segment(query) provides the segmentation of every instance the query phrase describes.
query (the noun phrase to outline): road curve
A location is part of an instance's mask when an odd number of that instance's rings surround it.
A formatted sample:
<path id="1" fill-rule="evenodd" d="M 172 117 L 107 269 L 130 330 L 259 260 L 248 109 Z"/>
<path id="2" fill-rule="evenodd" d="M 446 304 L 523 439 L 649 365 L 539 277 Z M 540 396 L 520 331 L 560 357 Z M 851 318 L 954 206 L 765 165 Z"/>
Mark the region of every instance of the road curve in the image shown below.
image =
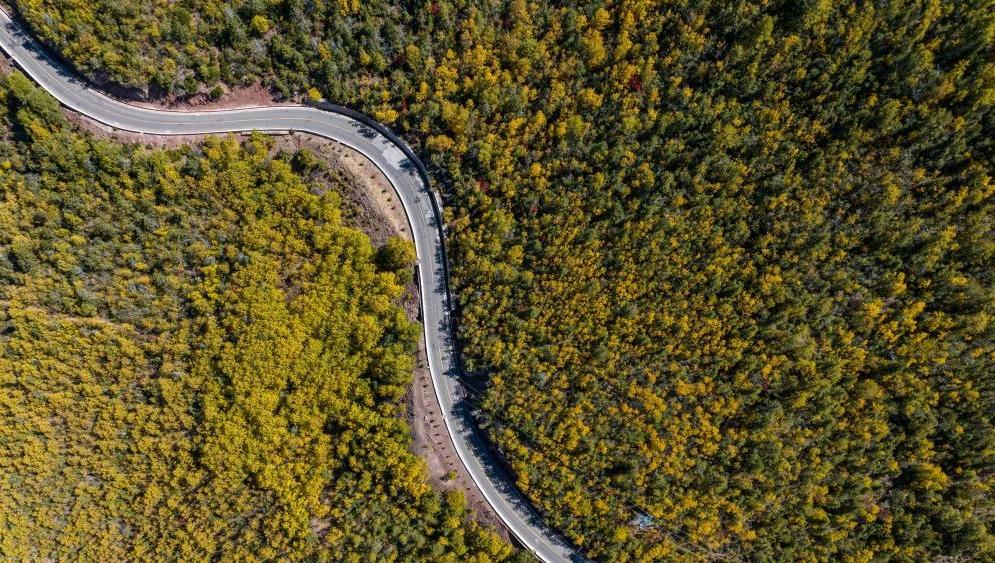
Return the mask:
<path id="1" fill-rule="evenodd" d="M 583 557 L 544 523 L 494 458 L 462 398 L 464 390 L 459 380 L 459 364 L 455 353 L 441 207 L 420 162 L 403 142 L 385 128 L 362 115 L 343 108 L 336 111 L 325 111 L 305 106 L 278 106 L 228 110 L 184 112 L 143 108 L 123 103 L 99 93 L 47 55 L 39 44 L 4 11 L 0 8 L 0 46 L 20 68 L 65 106 L 101 123 L 121 130 L 158 135 L 202 134 L 259 131 L 277 134 L 298 131 L 310 133 L 340 142 L 364 154 L 384 173 L 402 201 L 416 246 L 424 336 L 431 375 L 446 427 L 461 461 L 489 504 L 518 541 L 541 560 L 549 562 L 584 561 Z"/>

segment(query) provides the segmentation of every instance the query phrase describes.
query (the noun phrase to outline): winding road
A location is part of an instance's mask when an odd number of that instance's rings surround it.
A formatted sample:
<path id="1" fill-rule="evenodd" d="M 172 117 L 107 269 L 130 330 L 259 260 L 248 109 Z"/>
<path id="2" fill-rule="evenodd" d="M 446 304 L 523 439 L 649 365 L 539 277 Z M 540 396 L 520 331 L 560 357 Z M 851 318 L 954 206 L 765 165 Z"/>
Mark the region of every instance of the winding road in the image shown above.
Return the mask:
<path id="1" fill-rule="evenodd" d="M 549 562 L 584 561 L 582 556 L 544 523 L 494 457 L 465 403 L 454 343 L 443 224 L 440 204 L 420 161 L 396 135 L 368 118 L 345 108 L 329 105 L 330 111 L 304 106 L 277 106 L 227 110 L 186 112 L 151 109 L 130 105 L 101 94 L 47 55 L 37 41 L 5 12 L 0 9 L 0 46 L 25 73 L 65 106 L 109 127 L 134 132 L 158 135 L 182 135 L 260 131 L 276 134 L 298 131 L 314 134 L 342 143 L 364 154 L 382 171 L 401 199 L 416 246 L 425 344 L 432 378 L 444 421 L 462 463 L 488 503 L 518 541 L 541 560 Z"/>

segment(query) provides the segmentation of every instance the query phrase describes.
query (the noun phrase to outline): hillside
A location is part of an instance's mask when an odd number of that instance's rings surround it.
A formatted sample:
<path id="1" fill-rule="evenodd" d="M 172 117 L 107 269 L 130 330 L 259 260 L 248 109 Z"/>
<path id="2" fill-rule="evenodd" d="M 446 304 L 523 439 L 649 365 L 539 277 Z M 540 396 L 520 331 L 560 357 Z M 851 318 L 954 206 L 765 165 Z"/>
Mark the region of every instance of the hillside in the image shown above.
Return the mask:
<path id="1" fill-rule="evenodd" d="M 43 0 L 17 3 L 39 34 L 87 74 L 161 93 L 200 90 L 261 79 L 283 95 L 307 93 L 360 107 L 403 132 L 432 165 L 446 194 L 463 344 L 468 367 L 488 382 L 482 414 L 523 488 L 555 525 L 595 557 L 607 560 L 734 559 L 932 559 L 942 555 L 983 560 L 994 556 L 992 478 L 995 473 L 995 227 L 992 174 L 995 169 L 995 5 L 992 1 L 780 2 L 644 1 L 553 3 L 461 1 L 391 2 L 93 2 L 84 6 Z"/>
<path id="2" fill-rule="evenodd" d="M 343 225 L 335 192 L 320 195 L 291 171 L 293 155 L 273 156 L 268 137 L 255 136 L 241 145 L 233 139 L 211 139 L 201 147 L 166 151 L 119 145 L 75 132 L 64 120 L 54 100 L 17 72 L 0 79 L 0 474 L 0 557 L 16 560 L 212 560 L 216 558 L 302 560 L 490 560 L 508 558 L 511 548 L 469 520 L 460 495 L 443 498 L 428 487 L 422 463 L 412 454 L 403 398 L 410 383 L 418 331 L 399 305 L 411 258 L 383 261 L 364 234 Z"/>

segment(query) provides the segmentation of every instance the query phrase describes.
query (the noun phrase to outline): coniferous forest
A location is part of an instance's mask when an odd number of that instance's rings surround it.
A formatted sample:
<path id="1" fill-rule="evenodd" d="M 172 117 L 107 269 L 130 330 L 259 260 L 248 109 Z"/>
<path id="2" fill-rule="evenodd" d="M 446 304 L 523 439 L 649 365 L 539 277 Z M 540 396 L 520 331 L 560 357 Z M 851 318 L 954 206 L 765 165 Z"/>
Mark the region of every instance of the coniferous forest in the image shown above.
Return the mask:
<path id="1" fill-rule="evenodd" d="M 362 232 L 344 226 L 334 192 L 318 196 L 270 148 L 271 141 L 260 134 L 241 145 L 233 139 L 212 139 L 199 148 L 165 151 L 123 146 L 72 131 L 62 117 L 54 100 L 16 72 L 0 80 L 0 280 L 0 557 L 9 560 L 209 560 L 222 556 L 234 560 L 491 560 L 509 557 L 510 547 L 468 520 L 461 495 L 442 497 L 429 489 L 421 462 L 410 452 L 402 398 L 411 379 L 412 350 L 419 331 L 398 305 L 404 274 L 377 270 L 373 246 Z"/>
<path id="2" fill-rule="evenodd" d="M 525 491 L 551 523 L 594 558 L 616 561 L 726 558 L 736 560 L 987 560 L 995 557 L 995 395 L 995 144 L 995 4 L 992 0 L 766 1 L 623 0 L 598 2 L 319 0 L 18 2 L 22 15 L 42 39 L 82 72 L 101 82 L 125 85 L 150 95 L 223 94 L 225 88 L 259 80 L 281 96 L 322 97 L 362 109 L 401 132 L 428 162 L 446 199 L 462 343 L 468 368 L 488 383 L 479 414 Z"/>

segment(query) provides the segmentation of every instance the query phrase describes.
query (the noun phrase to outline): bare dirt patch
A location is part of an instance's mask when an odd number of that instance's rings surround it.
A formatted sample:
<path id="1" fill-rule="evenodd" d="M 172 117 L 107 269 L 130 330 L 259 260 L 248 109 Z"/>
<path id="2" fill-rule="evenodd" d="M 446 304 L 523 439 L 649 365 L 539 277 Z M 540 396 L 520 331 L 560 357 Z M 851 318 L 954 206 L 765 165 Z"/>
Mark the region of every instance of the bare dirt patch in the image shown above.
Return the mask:
<path id="1" fill-rule="evenodd" d="M 274 95 L 272 91 L 257 81 L 251 85 L 234 87 L 222 87 L 222 94 L 215 99 L 209 92 L 200 92 L 192 95 L 180 97 L 166 97 L 161 99 L 139 100 L 126 96 L 128 104 L 156 109 L 165 109 L 181 111 L 188 110 L 210 110 L 237 109 L 253 107 L 280 105 L 297 105 L 293 100 L 279 99 Z"/>

